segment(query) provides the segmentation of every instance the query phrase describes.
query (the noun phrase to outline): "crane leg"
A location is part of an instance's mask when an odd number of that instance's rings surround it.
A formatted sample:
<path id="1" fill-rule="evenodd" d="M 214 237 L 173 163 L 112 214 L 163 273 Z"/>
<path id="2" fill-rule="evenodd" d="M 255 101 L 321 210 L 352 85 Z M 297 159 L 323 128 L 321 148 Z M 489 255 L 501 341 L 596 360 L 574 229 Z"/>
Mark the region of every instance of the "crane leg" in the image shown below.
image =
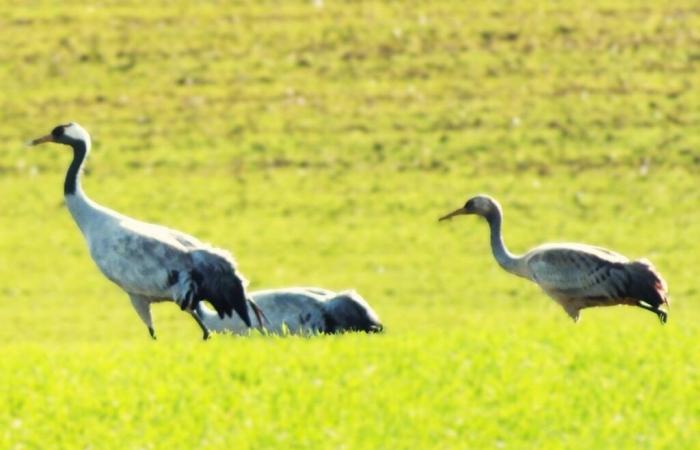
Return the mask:
<path id="1" fill-rule="evenodd" d="M 156 336 L 152 321 L 150 306 L 151 301 L 147 298 L 139 295 L 129 294 L 132 305 L 139 316 L 143 322 L 147 326 L 150 335 L 152 339 L 156 340 Z"/>
<path id="2" fill-rule="evenodd" d="M 203 340 L 208 340 L 210 336 L 210 331 L 206 326 L 201 320 L 195 312 L 191 311 L 189 311 L 190 314 L 195 320 L 199 326 L 203 333 Z"/>
<path id="3" fill-rule="evenodd" d="M 260 329 L 261 331 L 264 327 L 264 322 L 267 322 L 269 325 L 269 322 L 263 311 L 258 306 L 253 300 L 249 298 L 248 301 L 249 304 L 253 310 L 256 316 Z"/>
<path id="4" fill-rule="evenodd" d="M 578 323 L 580 316 L 580 311 L 577 307 L 573 306 L 565 305 L 561 305 L 564 307 L 565 311 L 574 322 L 574 323 Z"/>

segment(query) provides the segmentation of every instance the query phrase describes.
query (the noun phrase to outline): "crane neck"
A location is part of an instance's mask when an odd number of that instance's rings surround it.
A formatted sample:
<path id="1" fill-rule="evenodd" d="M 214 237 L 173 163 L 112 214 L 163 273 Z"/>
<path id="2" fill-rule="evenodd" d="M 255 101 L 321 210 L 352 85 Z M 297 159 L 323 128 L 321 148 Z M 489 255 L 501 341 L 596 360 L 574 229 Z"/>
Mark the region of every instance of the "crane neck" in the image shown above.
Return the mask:
<path id="1" fill-rule="evenodd" d="M 73 159 L 67 171 L 64 183 L 64 195 L 67 196 L 71 195 L 82 194 L 82 191 L 80 183 L 80 178 L 83 166 L 87 155 L 89 151 L 89 146 L 85 141 L 77 140 L 70 144 L 74 152 Z"/>
<path id="2" fill-rule="evenodd" d="M 67 206 L 72 216 L 83 234 L 87 235 L 90 224 L 95 222 L 96 217 L 100 212 L 104 213 L 105 209 L 95 203 L 86 196 L 81 187 L 80 180 L 82 169 L 90 149 L 90 143 L 82 140 L 75 140 L 70 144 L 73 149 L 74 154 L 73 159 L 67 171 L 64 183 L 64 195 Z"/>
<path id="3" fill-rule="evenodd" d="M 504 243 L 502 235 L 502 214 L 500 210 L 496 210 L 485 216 L 490 228 L 490 243 L 494 257 L 500 266 L 506 271 L 520 275 L 518 269 L 520 259 L 509 252 Z"/>

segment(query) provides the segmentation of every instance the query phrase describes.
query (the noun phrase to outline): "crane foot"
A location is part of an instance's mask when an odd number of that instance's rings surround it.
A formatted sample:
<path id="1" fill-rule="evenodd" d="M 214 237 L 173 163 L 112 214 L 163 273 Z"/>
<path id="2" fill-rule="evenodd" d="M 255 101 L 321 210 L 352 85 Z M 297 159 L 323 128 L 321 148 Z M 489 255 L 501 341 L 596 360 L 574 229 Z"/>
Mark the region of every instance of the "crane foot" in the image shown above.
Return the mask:
<path id="1" fill-rule="evenodd" d="M 668 321 L 667 320 L 668 315 L 665 311 L 659 310 L 658 309 L 657 314 L 661 323 L 664 324 Z"/>
<path id="2" fill-rule="evenodd" d="M 208 340 L 210 336 L 210 331 L 208 328 L 202 321 L 195 311 L 189 311 L 189 313 L 194 319 L 200 328 L 203 334 L 203 340 Z"/>
<path id="3" fill-rule="evenodd" d="M 667 322 L 668 314 L 667 312 L 662 310 L 657 307 L 653 307 L 645 302 L 641 301 L 637 303 L 637 306 L 652 312 L 656 314 L 662 324 L 664 324 Z"/>

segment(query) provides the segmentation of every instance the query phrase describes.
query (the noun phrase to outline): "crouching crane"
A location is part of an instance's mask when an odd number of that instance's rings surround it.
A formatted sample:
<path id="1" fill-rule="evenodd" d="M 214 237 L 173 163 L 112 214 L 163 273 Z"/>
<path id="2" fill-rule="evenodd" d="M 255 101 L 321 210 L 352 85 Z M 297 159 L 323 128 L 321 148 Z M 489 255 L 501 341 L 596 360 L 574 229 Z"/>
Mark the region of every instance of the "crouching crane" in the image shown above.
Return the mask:
<path id="1" fill-rule="evenodd" d="M 139 221 L 102 206 L 89 199 L 83 191 L 80 182 L 81 170 L 91 147 L 91 139 L 86 130 L 76 123 L 57 126 L 47 135 L 31 141 L 31 145 L 53 142 L 69 146 L 73 149 L 73 158 L 66 175 L 64 185 L 64 194 L 67 207 L 86 240 L 91 256 L 102 273 L 127 293 L 136 312 L 147 327 L 152 338 L 156 338 L 150 308 L 152 302 L 173 301 L 194 318 L 202 330 L 206 340 L 210 331 L 194 312 L 200 301 L 206 300 L 212 304 L 220 318 L 231 317 L 234 310 L 246 326 L 251 326 L 247 305 L 256 306 L 246 298 L 245 279 L 238 273 L 234 260 L 228 252 L 205 244 L 186 234 L 161 226 Z"/>
<path id="2" fill-rule="evenodd" d="M 272 334 L 294 334 L 339 333 L 351 331 L 380 332 L 384 329 L 377 315 L 366 301 L 354 291 L 335 292 L 319 288 L 286 288 L 282 289 L 253 292 L 250 297 L 260 309 L 264 316 L 263 322 L 258 322 L 262 330 Z M 248 329 L 243 322 L 236 317 L 222 318 L 199 302 L 195 312 L 211 331 L 230 332 L 236 334 L 246 334 Z M 251 306 L 249 313 L 254 311 Z"/>
<path id="3" fill-rule="evenodd" d="M 474 214 L 485 218 L 490 228 L 492 252 L 499 265 L 509 272 L 537 283 L 546 293 L 559 303 L 574 321 L 578 321 L 581 308 L 623 304 L 641 307 L 656 314 L 662 323 L 667 322 L 667 312 L 660 307 L 669 305 L 667 284 L 648 260 L 631 261 L 622 255 L 603 248 L 574 243 L 546 244 L 535 248 L 521 256 L 514 256 L 505 247 L 501 233 L 502 211 L 497 201 L 489 196 L 479 195 L 468 200 L 464 206 L 440 218 L 440 222 L 458 215 Z"/>

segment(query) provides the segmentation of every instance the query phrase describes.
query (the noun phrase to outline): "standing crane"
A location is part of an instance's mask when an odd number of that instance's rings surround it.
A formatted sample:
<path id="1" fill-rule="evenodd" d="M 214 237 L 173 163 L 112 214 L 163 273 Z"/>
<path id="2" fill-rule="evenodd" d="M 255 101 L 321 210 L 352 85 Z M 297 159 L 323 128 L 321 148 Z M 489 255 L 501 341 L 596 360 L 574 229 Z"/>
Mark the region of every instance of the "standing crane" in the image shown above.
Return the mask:
<path id="1" fill-rule="evenodd" d="M 48 135 L 32 140 L 31 145 L 53 142 L 69 146 L 73 149 L 73 159 L 67 171 L 64 184 L 64 193 L 66 205 L 86 240 L 92 258 L 103 274 L 127 293 L 136 312 L 147 327 L 152 338 L 156 338 L 150 310 L 151 303 L 163 301 L 175 301 L 183 311 L 187 311 L 197 322 L 203 332 L 205 340 L 209 337 L 209 330 L 194 312 L 200 301 L 205 300 L 211 303 L 220 318 L 231 315 L 234 310 L 247 326 L 251 325 L 247 307 L 250 301 L 246 297 L 245 287 L 246 281 L 237 271 L 235 262 L 228 252 L 205 244 L 193 237 L 169 228 L 136 220 L 100 205 L 88 198 L 81 188 L 80 179 L 82 168 L 91 147 L 91 139 L 86 130 L 76 123 L 56 126 Z"/>
<path id="2" fill-rule="evenodd" d="M 536 283 L 561 306 L 574 321 L 578 321 L 580 310 L 588 307 L 607 306 L 622 304 L 637 306 L 655 313 L 663 324 L 667 321 L 667 312 L 661 309 L 662 305 L 669 306 L 667 284 L 648 260 L 631 261 L 624 256 L 603 248 L 578 243 L 546 244 L 535 248 L 521 256 L 515 256 L 508 251 L 504 244 L 501 232 L 502 218 L 502 209 L 496 200 L 486 195 L 477 195 L 467 201 L 464 206 L 440 218 L 440 222 L 459 215 L 475 214 L 482 217 L 489 223 L 491 248 L 494 256 L 501 267 L 507 271 Z"/>

